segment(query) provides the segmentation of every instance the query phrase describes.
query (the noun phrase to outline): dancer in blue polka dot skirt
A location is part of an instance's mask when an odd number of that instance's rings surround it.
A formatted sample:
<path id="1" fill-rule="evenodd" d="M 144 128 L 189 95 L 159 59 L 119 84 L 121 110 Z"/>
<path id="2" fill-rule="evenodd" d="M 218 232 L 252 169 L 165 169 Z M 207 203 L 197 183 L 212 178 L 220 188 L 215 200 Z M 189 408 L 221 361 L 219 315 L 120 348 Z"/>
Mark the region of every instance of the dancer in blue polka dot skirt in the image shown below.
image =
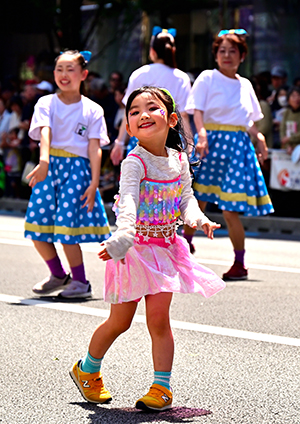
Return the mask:
<path id="1" fill-rule="evenodd" d="M 66 51 L 56 58 L 54 77 L 60 92 L 41 97 L 36 105 L 29 132 L 30 137 L 40 141 L 40 162 L 28 176 L 32 190 L 25 219 L 25 237 L 32 239 L 35 247 L 48 266 L 50 275 L 33 287 L 33 292 L 38 295 L 44 295 L 61 290 L 60 296 L 64 298 L 90 297 L 92 293 L 91 285 L 86 279 L 80 243 L 101 242 L 110 237 L 110 229 L 102 200 L 98 189 L 101 160 L 101 146 L 109 143 L 103 110 L 100 106 L 81 94 L 81 86 L 88 73 L 86 66 L 90 57 L 91 52 Z M 64 270 L 54 244 L 57 242 L 62 244 L 71 271 L 71 275 Z"/>
<path id="2" fill-rule="evenodd" d="M 236 30 L 224 30 L 219 33 L 213 44 L 213 52 L 219 69 L 203 71 L 195 81 L 187 105 L 188 112 L 194 113 L 194 120 L 197 131 L 195 138 L 196 149 L 201 159 L 201 164 L 195 172 L 194 192 L 201 209 L 205 209 L 207 202 L 214 203 L 222 210 L 234 251 L 235 257 L 233 266 L 223 276 L 223 280 L 234 280 L 247 279 L 249 273 L 244 264 L 245 246 L 245 232 L 239 216 L 240 212 L 246 216 L 261 216 L 274 212 L 261 170 L 259 165 L 269 156 L 263 134 L 259 133 L 254 122 L 264 118 L 250 81 L 237 74 L 238 67 L 247 54 L 246 31 L 242 29 Z M 194 250 L 192 242 L 194 230 L 185 226 L 184 235 L 190 245 L 190 250 Z M 257 151 L 256 153 L 249 137 L 248 132 L 257 140 Z"/>

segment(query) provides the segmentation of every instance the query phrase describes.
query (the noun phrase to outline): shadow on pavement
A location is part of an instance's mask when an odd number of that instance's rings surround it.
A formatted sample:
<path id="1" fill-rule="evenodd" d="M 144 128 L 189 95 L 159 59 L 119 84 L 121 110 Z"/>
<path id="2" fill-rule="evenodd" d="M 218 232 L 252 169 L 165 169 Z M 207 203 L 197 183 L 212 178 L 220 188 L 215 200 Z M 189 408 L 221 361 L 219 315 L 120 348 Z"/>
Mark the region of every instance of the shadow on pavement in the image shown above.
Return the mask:
<path id="1" fill-rule="evenodd" d="M 209 414 L 213 412 L 198 408 L 178 407 L 174 407 L 168 410 L 157 413 L 153 412 L 154 413 L 145 412 L 132 408 L 111 408 L 108 406 L 98 405 L 85 402 L 71 402 L 72 405 L 77 405 L 86 410 L 95 412 L 89 416 L 92 424 L 101 424 L 124 423 L 132 424 L 147 423 L 151 422 L 156 423 L 162 422 L 173 423 L 183 423 L 194 422 L 194 421 L 187 420 Z"/>
<path id="2" fill-rule="evenodd" d="M 41 304 L 46 303 L 54 303 L 52 304 L 59 303 L 74 304 L 79 303 L 77 304 L 82 304 L 86 303 L 87 304 L 92 301 L 101 301 L 104 299 L 102 298 L 98 298 L 94 297 L 90 298 L 60 298 L 57 296 L 42 296 L 38 297 L 30 297 L 22 299 L 20 302 L 9 303 L 12 305 L 23 306 L 29 306 Z"/>

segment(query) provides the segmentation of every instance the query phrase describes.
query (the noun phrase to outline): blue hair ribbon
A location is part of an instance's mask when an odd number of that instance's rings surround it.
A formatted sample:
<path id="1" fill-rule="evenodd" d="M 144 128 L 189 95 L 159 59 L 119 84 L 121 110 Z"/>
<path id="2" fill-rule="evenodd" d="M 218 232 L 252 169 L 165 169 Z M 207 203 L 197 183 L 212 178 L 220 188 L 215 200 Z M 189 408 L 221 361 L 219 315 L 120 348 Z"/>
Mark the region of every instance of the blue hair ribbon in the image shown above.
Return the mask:
<path id="1" fill-rule="evenodd" d="M 161 33 L 168 33 L 174 37 L 176 37 L 177 31 L 175 28 L 164 29 L 159 26 L 154 26 L 152 32 L 152 36 L 156 36 Z"/>
<path id="2" fill-rule="evenodd" d="M 227 34 L 245 35 L 248 35 L 247 31 L 243 29 L 232 29 L 228 30 L 222 30 L 218 33 L 218 37 L 220 37 Z"/>
<path id="3" fill-rule="evenodd" d="M 90 51 L 81 51 L 79 52 L 84 58 L 86 63 L 88 63 L 90 61 L 92 54 Z M 60 54 L 61 55 L 65 53 L 66 52 L 61 51 Z"/>
<path id="4" fill-rule="evenodd" d="M 90 58 L 91 60 L 92 53 L 89 51 L 80 51 L 80 53 L 84 58 L 87 64 L 88 62 L 89 64 Z"/>

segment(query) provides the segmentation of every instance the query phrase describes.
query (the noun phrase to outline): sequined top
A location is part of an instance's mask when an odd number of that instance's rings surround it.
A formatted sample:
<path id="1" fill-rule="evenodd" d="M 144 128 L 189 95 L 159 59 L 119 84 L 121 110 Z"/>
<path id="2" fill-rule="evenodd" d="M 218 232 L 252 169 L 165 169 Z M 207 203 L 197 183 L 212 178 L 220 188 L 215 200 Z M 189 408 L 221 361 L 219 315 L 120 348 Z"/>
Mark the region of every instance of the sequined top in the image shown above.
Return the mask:
<path id="1" fill-rule="evenodd" d="M 178 152 L 166 147 L 167 157 L 153 155 L 138 144 L 121 164 L 121 172 L 119 197 L 114 208 L 117 213 L 117 230 L 105 243 L 107 251 L 115 261 L 124 258 L 127 251 L 134 243 L 139 227 L 143 226 L 143 232 L 146 227 L 154 231 L 159 226 L 159 231 L 164 227 L 169 227 L 174 232 L 175 222 L 179 216 L 189 226 L 196 224 L 198 229 L 202 231 L 202 225 L 209 221 L 199 208 L 191 186 L 189 166 L 187 155 L 183 152 L 180 159 Z M 152 189 L 153 191 L 153 205 L 155 205 L 154 197 L 157 199 L 157 211 L 153 210 L 153 217 L 150 209 L 152 202 Z M 145 199 L 141 192 L 145 186 Z M 171 224 L 167 224 L 168 220 L 176 220 Z M 160 222 L 166 222 L 161 225 L 155 225 Z M 140 220 L 144 224 L 137 224 Z M 145 215 L 150 217 L 144 220 Z M 159 191 L 154 194 L 154 189 Z"/>
<path id="2" fill-rule="evenodd" d="M 141 160 L 145 170 L 145 175 L 140 184 L 139 206 L 137 212 L 136 225 L 158 225 L 169 224 L 175 221 L 181 214 L 179 206 L 180 207 L 182 187 L 180 175 L 175 179 L 171 180 L 154 180 L 147 177 L 147 170 L 144 162 L 138 155 L 128 155 L 130 156 L 134 156 Z M 119 197 L 117 194 L 115 205 L 113 209 L 118 217 L 118 209 Z"/>

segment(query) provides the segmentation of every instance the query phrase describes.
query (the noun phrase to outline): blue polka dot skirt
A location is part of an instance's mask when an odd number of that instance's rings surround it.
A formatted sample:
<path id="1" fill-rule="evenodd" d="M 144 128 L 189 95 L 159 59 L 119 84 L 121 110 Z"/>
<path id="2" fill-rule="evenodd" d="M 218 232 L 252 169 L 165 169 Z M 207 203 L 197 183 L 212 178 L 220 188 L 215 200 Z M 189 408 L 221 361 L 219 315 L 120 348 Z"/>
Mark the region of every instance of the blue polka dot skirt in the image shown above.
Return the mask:
<path id="1" fill-rule="evenodd" d="M 274 211 L 256 155 L 253 145 L 247 133 L 243 131 L 235 131 L 207 130 L 207 135 L 209 147 L 209 152 L 207 156 L 202 159 L 198 169 L 194 170 L 195 178 L 193 186 L 195 195 L 198 200 L 218 204 L 219 209 L 223 210 L 240 212 L 247 216 L 259 216 L 268 214 Z M 195 145 L 197 142 L 197 135 L 195 138 Z"/>
<path id="2" fill-rule="evenodd" d="M 88 159 L 70 154 L 61 150 L 62 154 L 70 155 L 70 157 L 58 156 L 50 153 L 50 160 L 48 174 L 45 180 L 36 184 L 33 189 L 28 205 L 25 221 L 25 237 L 34 240 L 49 242 L 59 242 L 63 244 L 74 244 L 92 242 L 101 242 L 110 237 L 110 230 L 104 206 L 98 189 L 96 193 L 94 207 L 92 212 L 87 212 L 87 207 L 81 208 L 84 203 L 80 198 L 90 184 L 91 178 L 91 171 Z"/>

